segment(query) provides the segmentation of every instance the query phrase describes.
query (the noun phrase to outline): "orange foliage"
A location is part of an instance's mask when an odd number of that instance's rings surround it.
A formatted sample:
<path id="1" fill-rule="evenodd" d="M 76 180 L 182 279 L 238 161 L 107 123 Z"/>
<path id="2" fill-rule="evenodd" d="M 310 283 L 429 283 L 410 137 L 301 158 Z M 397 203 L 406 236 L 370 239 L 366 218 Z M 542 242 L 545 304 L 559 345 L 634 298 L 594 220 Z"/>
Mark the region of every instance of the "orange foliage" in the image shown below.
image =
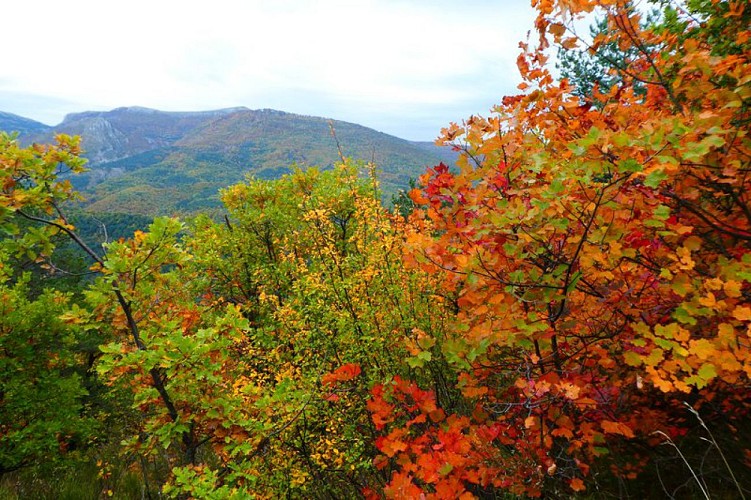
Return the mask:
<path id="1" fill-rule="evenodd" d="M 334 385 L 339 382 L 349 381 L 360 375 L 362 371 L 361 367 L 355 363 L 348 363 L 338 368 L 334 371 L 323 376 L 321 380 L 323 385 Z"/>
<path id="2" fill-rule="evenodd" d="M 633 461 L 615 474 L 633 478 L 646 462 L 645 450 L 660 442 L 656 430 L 678 437 L 691 425 L 681 402 L 689 399 L 696 408 L 723 412 L 730 423 L 749 417 L 749 402 L 745 391 L 751 374 L 751 145 L 748 129 L 751 92 L 749 6 L 742 2 L 709 4 L 706 23 L 689 17 L 650 29 L 640 27 L 640 15 L 624 2 L 537 0 L 539 43 L 535 48 L 525 44 L 518 63 L 525 81 L 522 94 L 504 98 L 491 118 L 471 117 L 461 126 L 452 123 L 439 141 L 462 153 L 455 171 L 442 164 L 426 171 L 411 198 L 422 208 L 412 217 L 413 229 L 406 237 L 407 263 L 442 277 L 444 289 L 458 294 L 453 340 L 441 346 L 457 373 L 463 404 L 438 405 L 435 396 L 396 378 L 392 388 L 375 387 L 369 408 L 376 427 L 386 433 L 378 445 L 395 471 L 387 495 L 419 486 L 427 493 L 472 491 L 476 495 L 496 486 L 535 496 L 551 481 L 572 492 L 587 488 L 591 467 L 616 450 Z M 552 42 L 567 50 L 576 45 L 566 20 L 598 7 L 607 17 L 609 30 L 593 43 L 617 42 L 621 50 L 636 48 L 640 56 L 618 70 L 620 82 L 584 100 L 574 95 L 568 81 L 556 81 L 548 68 L 545 48 Z M 434 417 L 412 425 L 417 414 Z M 429 411 L 416 401 L 430 401 Z"/>

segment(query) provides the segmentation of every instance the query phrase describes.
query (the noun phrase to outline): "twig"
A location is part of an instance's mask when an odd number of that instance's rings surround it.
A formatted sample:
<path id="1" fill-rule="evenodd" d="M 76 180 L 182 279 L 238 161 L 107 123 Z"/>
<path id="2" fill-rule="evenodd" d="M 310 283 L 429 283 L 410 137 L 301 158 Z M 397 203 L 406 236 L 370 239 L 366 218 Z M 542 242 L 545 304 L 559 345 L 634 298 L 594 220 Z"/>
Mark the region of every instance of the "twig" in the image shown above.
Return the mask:
<path id="1" fill-rule="evenodd" d="M 662 444 L 668 444 L 672 446 L 677 452 L 681 458 L 688 468 L 702 492 L 706 500 L 710 500 L 710 497 L 707 491 L 695 473 L 693 469 L 687 460 L 678 447 L 670 437 L 662 431 L 656 431 L 652 434 L 657 434 L 662 436 L 667 440 Z"/>
<path id="2" fill-rule="evenodd" d="M 730 466 L 721 448 L 720 448 L 713 435 L 697 411 L 688 403 L 684 401 L 684 404 L 692 414 L 696 417 L 700 424 L 707 432 L 710 438 L 711 443 L 718 451 L 734 483 L 739 493 L 742 500 L 746 498 L 743 491 Z"/>
<path id="3" fill-rule="evenodd" d="M 344 155 L 340 144 L 334 127 L 333 120 L 329 120 L 328 123 L 330 130 L 330 132 L 335 141 L 337 149 L 340 159 L 342 163 L 346 163 L 346 159 Z"/>

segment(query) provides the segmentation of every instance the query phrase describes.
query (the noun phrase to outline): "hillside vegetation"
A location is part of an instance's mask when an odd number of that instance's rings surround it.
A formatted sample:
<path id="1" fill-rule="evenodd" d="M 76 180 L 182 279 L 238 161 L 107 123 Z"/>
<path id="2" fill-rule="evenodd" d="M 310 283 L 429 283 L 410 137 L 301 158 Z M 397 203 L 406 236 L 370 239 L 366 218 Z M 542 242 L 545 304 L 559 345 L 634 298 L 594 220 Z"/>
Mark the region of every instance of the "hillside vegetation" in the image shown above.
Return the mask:
<path id="1" fill-rule="evenodd" d="M 0 129 L 24 128 L 21 138 L 25 143 L 50 141 L 59 133 L 81 136 L 84 156 L 89 160 L 87 172 L 70 180 L 85 197 L 85 209 L 95 212 L 120 212 L 150 215 L 189 214 L 220 207 L 219 190 L 251 176 L 263 179 L 275 179 L 291 172 L 294 166 L 330 168 L 340 160 L 340 152 L 350 158 L 363 161 L 362 174 L 367 174 L 366 162 L 374 163 L 385 198 L 408 186 L 409 178 L 415 179 L 427 167 L 442 161 L 453 161 L 456 155 L 447 148 L 440 148 L 432 144 L 414 143 L 350 123 L 271 110 L 252 110 L 236 108 L 202 112 L 166 112 L 132 106 L 105 112 L 85 112 L 68 115 L 57 127 L 36 128 L 24 126 L 21 118 L 0 120 Z"/>

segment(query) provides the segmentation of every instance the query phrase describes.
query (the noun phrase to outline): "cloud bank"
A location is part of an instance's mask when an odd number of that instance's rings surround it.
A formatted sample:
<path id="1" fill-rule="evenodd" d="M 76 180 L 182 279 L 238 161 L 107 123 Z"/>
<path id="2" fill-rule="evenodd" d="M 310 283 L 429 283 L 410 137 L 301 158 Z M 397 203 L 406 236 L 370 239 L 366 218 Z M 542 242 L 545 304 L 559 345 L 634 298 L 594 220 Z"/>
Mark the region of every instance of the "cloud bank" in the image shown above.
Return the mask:
<path id="1" fill-rule="evenodd" d="M 451 121 L 458 121 L 473 113 L 485 114 L 505 94 L 514 93 L 519 80 L 515 65 L 519 44 L 532 24 L 532 11 L 527 0 L 411 1 L 388 0 L 320 1 L 292 0 L 260 1 L 150 1 L 106 2 L 87 0 L 60 2 L 28 0 L 4 6 L 6 23 L 0 37 L 7 48 L 0 70 L 0 109 L 52 124 L 60 122 L 66 112 L 109 109 L 120 106 L 138 105 L 165 110 L 201 110 L 240 106 L 275 109 L 351 121 L 412 140 L 431 140 Z"/>

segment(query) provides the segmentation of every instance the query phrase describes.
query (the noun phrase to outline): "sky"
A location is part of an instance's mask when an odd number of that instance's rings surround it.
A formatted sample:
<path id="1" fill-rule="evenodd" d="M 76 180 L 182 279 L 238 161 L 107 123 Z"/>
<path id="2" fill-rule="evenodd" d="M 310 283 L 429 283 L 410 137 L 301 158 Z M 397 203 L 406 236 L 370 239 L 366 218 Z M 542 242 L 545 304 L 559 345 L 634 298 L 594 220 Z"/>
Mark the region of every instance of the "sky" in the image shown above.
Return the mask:
<path id="1" fill-rule="evenodd" d="M 433 140 L 450 121 L 459 122 L 473 114 L 486 115 L 503 96 L 516 93 L 520 79 L 516 65 L 518 46 L 534 23 L 529 0 L 184 0 L 10 0 L 2 6 L 4 21 L 0 41 L 4 48 L 0 68 L 0 109 L 52 125 L 59 124 L 67 113 L 138 105 L 168 111 L 194 111 L 243 106 L 253 109 L 267 108 L 352 122 L 410 140 Z"/>

